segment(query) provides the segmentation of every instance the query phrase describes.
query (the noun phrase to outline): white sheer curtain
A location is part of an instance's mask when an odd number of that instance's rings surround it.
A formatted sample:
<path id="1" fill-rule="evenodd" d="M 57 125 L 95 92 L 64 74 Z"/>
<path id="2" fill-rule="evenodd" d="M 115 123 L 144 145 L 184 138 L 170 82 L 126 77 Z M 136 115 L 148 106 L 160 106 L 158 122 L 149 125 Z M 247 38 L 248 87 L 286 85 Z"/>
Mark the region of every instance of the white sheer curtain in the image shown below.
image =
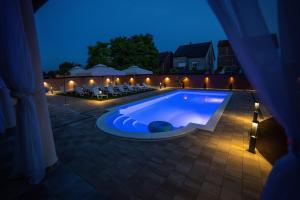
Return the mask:
<path id="1" fill-rule="evenodd" d="M 289 140 L 289 154 L 276 163 L 270 175 L 263 194 L 263 199 L 292 199 L 297 195 L 300 183 L 300 123 L 299 119 L 300 107 L 299 84 L 300 74 L 300 56 L 299 52 L 300 43 L 299 39 L 300 31 L 299 25 L 300 13 L 300 2 L 293 0 L 278 0 L 278 18 L 279 32 L 278 36 L 279 44 L 279 48 L 275 43 L 268 28 L 259 6 L 257 0 L 207 0 L 215 13 L 221 24 L 245 73 L 252 84 L 256 89 L 261 99 L 270 109 L 279 122 L 284 126 Z"/>
<path id="2" fill-rule="evenodd" d="M 33 72 L 35 79 L 35 84 L 38 91 L 33 95 L 37 113 L 38 117 L 38 121 L 37 121 L 40 126 L 41 137 L 44 155 L 44 163 L 45 167 L 51 166 L 57 162 L 57 158 L 56 153 L 53 136 L 51 124 L 49 116 L 47 101 L 46 101 L 43 82 L 42 70 L 39 50 L 38 43 L 38 38 L 36 29 L 35 24 L 34 13 L 31 0 L 20 0 L 21 4 L 24 28 L 26 35 L 30 52 L 33 68 Z"/>
<path id="3" fill-rule="evenodd" d="M 0 53 L 0 75 L 9 89 L 11 90 L 11 94 L 17 98 L 16 111 L 16 150 L 14 160 L 14 167 L 13 171 L 15 176 L 23 176 L 27 177 L 30 183 L 37 183 L 41 181 L 44 176 L 44 170 L 43 149 L 41 144 L 40 131 L 33 94 L 37 93 L 31 58 L 23 22 L 20 0 L 0 0 L 0 40 L 1 44 Z M 24 0 L 30 3 L 31 1 Z"/>

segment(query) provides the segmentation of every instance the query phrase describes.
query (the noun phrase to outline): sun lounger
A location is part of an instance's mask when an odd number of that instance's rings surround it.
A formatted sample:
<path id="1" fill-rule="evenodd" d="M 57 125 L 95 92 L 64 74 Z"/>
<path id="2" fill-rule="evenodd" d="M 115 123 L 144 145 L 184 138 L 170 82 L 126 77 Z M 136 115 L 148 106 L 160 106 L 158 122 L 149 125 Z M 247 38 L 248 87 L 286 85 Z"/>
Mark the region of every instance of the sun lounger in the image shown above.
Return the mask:
<path id="1" fill-rule="evenodd" d="M 126 89 L 132 93 L 134 93 L 138 92 L 137 88 L 135 88 L 129 85 L 130 84 L 125 84 Z"/>
<path id="2" fill-rule="evenodd" d="M 102 99 L 104 97 L 108 98 L 108 95 L 103 93 L 101 93 L 103 92 L 99 90 L 98 87 L 95 87 L 91 90 L 93 90 L 93 92 L 92 96 L 94 96 L 98 98 L 98 99 L 101 98 Z"/>
<path id="3" fill-rule="evenodd" d="M 74 92 L 76 92 L 74 93 L 80 96 L 84 96 L 85 94 L 83 90 L 84 89 L 80 87 L 76 87 Z"/>
<path id="4" fill-rule="evenodd" d="M 141 85 L 137 83 L 136 86 L 137 88 L 143 91 L 146 91 L 148 89 L 144 86 L 141 86 Z"/>
<path id="5" fill-rule="evenodd" d="M 148 85 L 145 83 L 143 83 L 143 86 L 147 88 L 149 90 L 154 90 L 156 88 L 151 87 L 153 86 Z"/>
<path id="6" fill-rule="evenodd" d="M 123 85 L 118 85 L 116 86 L 119 91 L 126 95 L 127 95 L 129 91 L 127 91 L 125 90 Z"/>
<path id="7" fill-rule="evenodd" d="M 108 93 L 112 95 L 113 96 L 118 96 L 123 94 L 120 92 L 115 91 L 113 87 L 110 85 L 106 88 L 108 89 Z"/>

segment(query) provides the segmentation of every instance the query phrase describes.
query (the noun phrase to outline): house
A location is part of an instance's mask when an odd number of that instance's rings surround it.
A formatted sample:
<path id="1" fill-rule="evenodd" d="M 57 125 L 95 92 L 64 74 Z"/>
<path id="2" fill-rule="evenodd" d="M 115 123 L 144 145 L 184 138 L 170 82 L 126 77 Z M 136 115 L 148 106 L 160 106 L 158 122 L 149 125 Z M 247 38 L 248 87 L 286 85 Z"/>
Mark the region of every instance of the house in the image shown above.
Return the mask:
<path id="1" fill-rule="evenodd" d="M 220 40 L 218 43 L 217 48 L 218 46 L 218 54 L 217 69 L 219 72 L 221 71 L 225 73 L 232 73 L 230 74 L 237 73 L 241 73 L 242 71 L 238 60 L 228 40 Z M 271 34 L 267 37 L 271 37 L 272 40 L 277 48 L 279 47 L 278 40 L 276 34 L 272 33 L 274 34 Z"/>
<path id="2" fill-rule="evenodd" d="M 240 65 L 230 44 L 228 40 L 220 40 L 218 43 L 217 48 L 218 46 L 218 56 L 217 65 L 218 71 L 222 71 L 225 73 L 239 73 L 241 69 L 240 66 Z"/>
<path id="3" fill-rule="evenodd" d="M 163 53 L 159 53 L 159 58 L 158 56 L 159 63 L 159 67 L 158 65 L 157 71 L 161 73 L 169 73 L 170 70 L 173 66 L 173 52 L 161 52 Z"/>
<path id="4" fill-rule="evenodd" d="M 212 42 L 204 42 L 206 43 L 202 43 L 183 45 L 178 47 L 174 54 L 173 62 L 173 66 L 177 68 L 184 68 L 186 72 L 187 71 L 196 70 L 201 71 L 205 70 L 206 71 L 212 71 L 214 64 L 215 56 L 213 48 Z"/>

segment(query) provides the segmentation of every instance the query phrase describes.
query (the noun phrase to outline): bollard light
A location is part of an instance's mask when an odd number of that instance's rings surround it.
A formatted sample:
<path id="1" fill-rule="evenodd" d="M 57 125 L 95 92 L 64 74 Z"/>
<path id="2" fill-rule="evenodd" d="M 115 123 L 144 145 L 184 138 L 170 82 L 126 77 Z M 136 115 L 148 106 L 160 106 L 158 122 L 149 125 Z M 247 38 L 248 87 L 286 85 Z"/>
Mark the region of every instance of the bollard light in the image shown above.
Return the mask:
<path id="1" fill-rule="evenodd" d="M 252 124 L 250 134 L 249 147 L 249 151 L 253 153 L 255 153 L 256 144 L 257 136 L 258 122 L 252 122 Z"/>
<path id="2" fill-rule="evenodd" d="M 256 112 L 257 111 L 259 110 L 259 102 L 255 102 L 254 107 Z"/>
<path id="3" fill-rule="evenodd" d="M 258 122 L 258 111 L 254 111 L 253 116 L 252 122 Z"/>

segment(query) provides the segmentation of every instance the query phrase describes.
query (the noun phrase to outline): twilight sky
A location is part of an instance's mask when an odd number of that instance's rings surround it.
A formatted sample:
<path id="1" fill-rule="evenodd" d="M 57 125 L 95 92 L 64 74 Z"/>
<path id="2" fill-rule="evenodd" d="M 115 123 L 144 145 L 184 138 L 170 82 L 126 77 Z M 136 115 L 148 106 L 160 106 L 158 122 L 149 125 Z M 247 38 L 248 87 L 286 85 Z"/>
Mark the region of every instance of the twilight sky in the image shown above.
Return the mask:
<path id="1" fill-rule="evenodd" d="M 216 46 L 217 41 L 226 37 L 219 23 L 208 5 L 206 0 L 49 0 L 35 15 L 37 25 L 43 70 L 57 69 L 59 64 L 65 61 L 70 61 L 78 63 L 85 64 L 87 59 L 87 46 L 92 45 L 97 41 L 108 41 L 112 38 L 119 36 L 129 36 L 142 33 L 151 33 L 154 37 L 155 43 L 159 51 L 175 51 L 178 46 L 182 44 L 204 42 L 212 40 Z M 276 7 L 273 0 L 261 0 L 261 6 L 265 13 L 267 20 L 272 21 L 275 14 Z M 274 25 L 271 29 L 276 29 Z"/>

